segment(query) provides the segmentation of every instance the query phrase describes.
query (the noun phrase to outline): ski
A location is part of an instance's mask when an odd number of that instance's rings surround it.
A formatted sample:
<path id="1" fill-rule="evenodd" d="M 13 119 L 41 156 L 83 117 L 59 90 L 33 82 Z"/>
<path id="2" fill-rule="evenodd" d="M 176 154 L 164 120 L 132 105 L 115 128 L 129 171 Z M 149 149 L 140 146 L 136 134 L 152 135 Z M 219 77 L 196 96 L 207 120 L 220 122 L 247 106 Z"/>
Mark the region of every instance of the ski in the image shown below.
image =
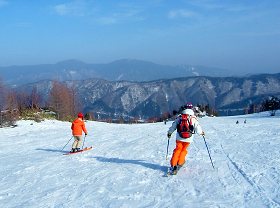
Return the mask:
<path id="1" fill-rule="evenodd" d="M 62 154 L 65 155 L 69 155 L 79 153 L 90 150 L 92 149 L 92 145 L 91 147 L 85 147 L 85 148 L 75 152 L 69 152 Z"/>

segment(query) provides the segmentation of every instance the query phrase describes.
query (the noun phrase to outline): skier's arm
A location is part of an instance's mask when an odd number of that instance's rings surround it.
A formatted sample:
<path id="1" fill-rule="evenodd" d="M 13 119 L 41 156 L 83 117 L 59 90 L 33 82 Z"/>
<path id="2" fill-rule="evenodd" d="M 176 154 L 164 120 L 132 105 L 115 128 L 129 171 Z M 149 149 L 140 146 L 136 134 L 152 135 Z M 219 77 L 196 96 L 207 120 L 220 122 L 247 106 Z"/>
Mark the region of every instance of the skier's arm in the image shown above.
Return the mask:
<path id="1" fill-rule="evenodd" d="M 178 117 L 172 124 L 172 125 L 169 129 L 167 133 L 167 134 L 171 136 L 171 134 L 177 129 L 178 121 Z"/>
<path id="2" fill-rule="evenodd" d="M 200 124 L 196 118 L 193 118 L 194 123 L 193 121 L 193 123 L 195 132 L 196 133 L 200 135 L 204 135 L 205 134 L 203 130 L 202 129 L 201 125 Z"/>

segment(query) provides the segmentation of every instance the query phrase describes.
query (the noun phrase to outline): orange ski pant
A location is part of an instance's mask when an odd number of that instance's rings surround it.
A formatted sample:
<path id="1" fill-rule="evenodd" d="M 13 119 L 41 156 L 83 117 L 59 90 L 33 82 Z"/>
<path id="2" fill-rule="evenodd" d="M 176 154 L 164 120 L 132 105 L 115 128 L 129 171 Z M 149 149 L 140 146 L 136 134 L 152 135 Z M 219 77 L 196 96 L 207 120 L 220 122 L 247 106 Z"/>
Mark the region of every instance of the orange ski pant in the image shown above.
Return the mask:
<path id="1" fill-rule="evenodd" d="M 176 140 L 176 147 L 173 151 L 173 153 L 172 157 L 170 161 L 171 166 L 173 167 L 177 165 L 183 165 L 185 162 L 185 158 L 188 152 L 187 149 L 190 144 L 191 143 L 185 142 L 184 142 Z"/>

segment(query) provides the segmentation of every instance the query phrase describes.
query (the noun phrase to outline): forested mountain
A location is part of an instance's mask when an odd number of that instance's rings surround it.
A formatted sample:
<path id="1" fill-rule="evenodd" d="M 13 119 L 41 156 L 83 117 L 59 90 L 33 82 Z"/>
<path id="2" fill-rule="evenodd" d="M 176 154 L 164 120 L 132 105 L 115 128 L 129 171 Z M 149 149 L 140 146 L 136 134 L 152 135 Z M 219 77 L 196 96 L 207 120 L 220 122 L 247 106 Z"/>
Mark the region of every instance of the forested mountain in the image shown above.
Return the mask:
<path id="1" fill-rule="evenodd" d="M 93 112 L 101 116 L 105 116 L 116 117 L 121 116 L 146 117 L 158 116 L 166 112 L 171 112 L 178 109 L 181 105 L 187 102 L 191 102 L 194 104 L 208 104 L 218 110 L 229 110 L 238 109 L 242 110 L 250 104 L 260 102 L 271 95 L 280 95 L 280 74 L 264 74 L 245 77 L 226 77 L 222 78 L 208 77 L 191 77 L 172 79 L 167 79 L 145 82 L 111 81 L 100 79 L 92 79 L 73 81 L 67 81 L 67 84 L 75 87 L 85 112 Z M 20 87 L 23 90 L 30 90 L 35 85 L 40 93 L 46 95 L 51 87 L 51 81 L 45 81 Z"/>

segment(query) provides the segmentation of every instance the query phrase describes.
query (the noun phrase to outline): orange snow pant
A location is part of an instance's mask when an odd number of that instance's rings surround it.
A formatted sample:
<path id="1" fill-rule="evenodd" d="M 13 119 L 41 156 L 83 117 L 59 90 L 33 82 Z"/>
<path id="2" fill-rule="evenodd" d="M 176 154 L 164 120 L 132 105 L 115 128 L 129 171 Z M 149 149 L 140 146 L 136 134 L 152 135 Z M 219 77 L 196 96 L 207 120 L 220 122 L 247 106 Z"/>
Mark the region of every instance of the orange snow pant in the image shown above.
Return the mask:
<path id="1" fill-rule="evenodd" d="M 171 157 L 170 163 L 172 167 L 179 165 L 183 165 L 185 162 L 185 158 L 188 152 L 187 149 L 190 144 L 189 142 L 184 142 L 176 140 L 176 147 L 173 152 L 172 159 Z"/>

